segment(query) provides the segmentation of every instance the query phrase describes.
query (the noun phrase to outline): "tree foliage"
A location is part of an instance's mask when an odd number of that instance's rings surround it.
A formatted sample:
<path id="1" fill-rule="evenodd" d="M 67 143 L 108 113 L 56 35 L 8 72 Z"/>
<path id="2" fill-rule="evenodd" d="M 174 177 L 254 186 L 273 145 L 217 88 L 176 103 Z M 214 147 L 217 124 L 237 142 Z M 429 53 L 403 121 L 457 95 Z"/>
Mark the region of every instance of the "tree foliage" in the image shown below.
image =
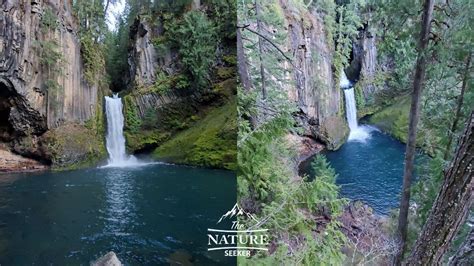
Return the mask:
<path id="1" fill-rule="evenodd" d="M 286 44 L 288 36 L 285 26 L 285 17 L 279 1 L 252 1 L 238 1 L 238 14 L 242 35 L 243 48 L 251 86 L 244 91 L 239 89 L 238 98 L 239 129 L 238 142 L 238 197 L 241 204 L 246 210 L 255 214 L 262 222 L 261 226 L 270 230 L 271 240 L 278 247 L 272 254 L 260 253 L 248 259 L 239 258 L 239 264 L 278 265 L 296 264 L 315 265 L 337 265 L 342 263 L 344 257 L 340 250 L 345 242 L 345 237 L 339 229 L 339 224 L 335 218 L 341 213 L 345 200 L 338 197 L 338 187 L 334 184 L 335 174 L 323 157 L 318 157 L 314 164 L 317 175 L 311 181 L 305 178 L 298 177 L 294 170 L 296 166 L 296 151 L 287 141 L 287 134 L 298 132 L 293 114 L 297 111 L 295 106 L 289 102 L 284 86 L 292 85 L 287 78 L 291 71 L 287 67 L 290 56 L 282 49 Z M 301 1 L 291 1 L 291 8 L 295 8 L 295 12 L 305 11 L 309 4 Z M 328 214 L 331 218 L 320 223 L 316 221 Z M 316 233 L 317 228 L 321 228 L 320 232 Z M 265 90 L 260 89 L 264 83 Z"/>
<path id="2" fill-rule="evenodd" d="M 210 70 L 215 60 L 217 37 L 216 32 L 216 28 L 213 22 L 209 20 L 205 14 L 200 11 L 192 11 L 185 14 L 182 20 L 177 26 L 172 28 L 168 36 L 172 36 L 172 38 L 178 48 L 181 58 L 181 60 L 186 70 L 190 72 L 198 87 L 203 87 L 209 84 L 210 74 Z"/>
<path id="3" fill-rule="evenodd" d="M 420 231 L 425 222 L 443 180 L 442 170 L 447 167 L 447 161 L 452 156 L 454 147 L 449 143 L 455 143 L 460 133 L 460 126 L 453 121 L 464 121 L 472 109 L 474 99 L 472 90 L 466 89 L 471 87 L 472 67 L 470 63 L 472 59 L 473 37 L 471 33 L 473 24 L 472 17 L 473 7 L 470 1 L 460 0 L 446 2 L 436 3 L 431 24 L 430 39 L 431 43 L 426 52 L 428 62 L 426 70 L 426 76 L 425 87 L 421 104 L 421 119 L 419 129 L 423 131 L 424 137 L 418 141 L 417 145 L 429 150 L 432 158 L 419 166 L 419 179 L 413 189 L 414 195 L 413 200 L 419 207 L 410 222 L 410 227 Z M 381 40 L 378 46 L 378 61 L 385 65 L 384 75 L 387 88 L 384 93 L 390 97 L 406 93 L 410 83 L 416 58 L 416 39 L 412 36 L 419 31 L 421 14 L 420 10 L 421 1 L 404 1 L 369 1 L 369 5 L 373 11 L 373 20 L 377 26 L 377 34 Z M 412 232 L 409 240 L 412 244 L 419 232 Z"/>
<path id="4" fill-rule="evenodd" d="M 92 84 L 97 84 L 98 81 L 104 81 L 105 58 L 104 45 L 104 39 L 107 32 L 107 29 L 105 21 L 105 12 L 104 1 L 76 0 L 73 5 L 74 12 L 79 22 L 79 37 L 81 44 L 81 51 L 84 67 L 84 74 L 86 81 Z"/>

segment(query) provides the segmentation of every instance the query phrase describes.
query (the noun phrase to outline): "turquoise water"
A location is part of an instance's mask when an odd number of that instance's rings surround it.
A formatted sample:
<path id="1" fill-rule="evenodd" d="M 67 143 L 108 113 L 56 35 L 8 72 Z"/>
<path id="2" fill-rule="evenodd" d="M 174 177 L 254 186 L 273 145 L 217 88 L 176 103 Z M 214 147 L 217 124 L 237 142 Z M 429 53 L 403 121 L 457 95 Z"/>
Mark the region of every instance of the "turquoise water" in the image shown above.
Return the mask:
<path id="1" fill-rule="evenodd" d="M 228 171 L 159 164 L 155 164 L 136 168 L 112 168 L 92 169 L 64 172 L 49 172 L 30 174 L 8 174 L 0 175 L 0 265 L 67 265 L 87 265 L 93 260 L 110 251 L 116 252 L 120 260 L 128 265 L 148 265 L 167 264 L 171 261 L 191 262 L 197 265 L 210 265 L 235 263 L 234 259 L 225 257 L 219 252 L 207 252 L 207 228 L 215 225 L 220 216 L 236 203 L 236 183 L 235 174 Z"/>
<path id="2" fill-rule="evenodd" d="M 341 195 L 352 200 L 360 200 L 366 203 L 373 208 L 376 213 L 381 214 L 388 214 L 390 210 L 399 207 L 399 195 L 401 190 L 403 173 L 404 161 L 405 145 L 393 138 L 377 130 L 373 129 L 370 133 L 370 138 L 364 142 L 354 141 L 350 141 L 346 143 L 338 150 L 333 152 L 329 151 L 324 153 L 331 165 L 336 171 L 338 175 L 336 183 L 341 186 Z M 309 166 L 310 159 L 301 165 L 301 171 L 307 173 L 312 172 Z"/>

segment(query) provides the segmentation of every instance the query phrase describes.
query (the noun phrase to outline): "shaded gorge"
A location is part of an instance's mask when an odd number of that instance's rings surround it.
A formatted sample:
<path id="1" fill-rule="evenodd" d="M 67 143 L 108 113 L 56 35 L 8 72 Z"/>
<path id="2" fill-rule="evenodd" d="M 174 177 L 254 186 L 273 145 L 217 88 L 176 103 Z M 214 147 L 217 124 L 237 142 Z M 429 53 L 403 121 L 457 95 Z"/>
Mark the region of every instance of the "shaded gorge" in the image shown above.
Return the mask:
<path id="1" fill-rule="evenodd" d="M 336 183 L 341 187 L 341 196 L 353 200 L 360 200 L 368 204 L 377 214 L 389 214 L 390 210 L 399 207 L 399 197 L 402 185 L 405 145 L 397 140 L 373 127 L 369 126 L 363 126 L 370 136 L 362 141 L 351 140 L 346 143 L 337 151 L 324 151 L 323 153 L 337 173 Z M 311 177 L 314 176 L 311 167 L 311 163 L 313 156 L 300 164 L 300 174 L 307 174 Z"/>

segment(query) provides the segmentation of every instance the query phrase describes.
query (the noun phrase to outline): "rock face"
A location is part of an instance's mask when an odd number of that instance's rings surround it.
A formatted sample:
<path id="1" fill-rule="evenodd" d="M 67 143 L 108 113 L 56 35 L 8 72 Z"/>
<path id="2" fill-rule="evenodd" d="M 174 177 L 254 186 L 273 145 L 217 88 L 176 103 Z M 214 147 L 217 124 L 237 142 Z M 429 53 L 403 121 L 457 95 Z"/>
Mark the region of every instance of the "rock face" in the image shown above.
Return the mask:
<path id="1" fill-rule="evenodd" d="M 34 160 L 23 157 L 12 153 L 7 150 L 2 150 L 0 147 L 0 172 L 14 172 L 33 171 L 46 169 L 46 167 L 40 163 Z"/>
<path id="2" fill-rule="evenodd" d="M 4 15 L 0 20 L 0 49 L 1 53 L 0 62 L 0 77 L 4 86 L 19 99 L 14 102 L 22 100 L 31 108 L 37 111 L 47 123 L 48 128 L 56 127 L 65 121 L 85 121 L 94 115 L 97 98 L 97 87 L 88 85 L 82 78 L 82 65 L 80 53 L 80 46 L 72 13 L 72 7 L 70 1 L 63 0 L 39 1 L 8 1 L 3 6 Z M 56 79 L 63 91 L 54 95 L 54 106 L 47 106 L 46 78 L 40 62 L 41 60 L 37 43 L 47 38 L 57 38 L 59 47 L 59 52 L 64 57 L 61 64 L 61 73 Z M 58 17 L 59 25 L 53 35 L 45 36 L 41 30 L 41 19 L 46 8 L 52 9 L 53 14 Z"/>
<path id="3" fill-rule="evenodd" d="M 132 83 L 136 86 L 145 86 L 153 84 L 158 66 L 157 54 L 151 40 L 153 34 L 160 35 L 163 30 L 157 30 L 153 32 L 149 24 L 138 17 L 134 22 L 130 29 L 130 35 L 132 42 L 132 49 L 130 53 L 128 62 L 130 67 L 130 75 Z"/>
<path id="4" fill-rule="evenodd" d="M 193 78 L 182 62 L 181 55 L 176 47 L 170 43 L 164 27 L 166 17 L 156 13 L 150 17 L 138 16 L 130 27 L 129 35 L 131 42 L 128 57 L 130 72 L 127 92 L 124 96 L 125 132 L 127 148 L 130 153 L 152 153 L 153 158 L 164 161 L 217 168 L 235 169 L 236 165 L 236 99 L 235 40 L 223 35 L 218 47 L 214 63 L 209 70 L 209 85 L 197 88 L 193 83 Z M 201 1 L 191 1 L 180 16 L 191 10 L 200 9 L 210 20 L 214 20 L 215 13 L 203 11 L 214 10 L 207 4 L 201 4 Z M 178 87 L 177 80 L 184 77 L 188 85 Z M 166 89 L 157 89 L 162 85 L 166 84 Z"/>
<path id="5" fill-rule="evenodd" d="M 377 58 L 376 36 L 375 32 L 370 24 L 366 23 L 363 28 L 359 30 L 358 36 L 353 40 L 352 59 L 349 66 L 346 70 L 347 77 L 351 80 L 356 81 L 360 84 L 365 101 L 369 101 L 371 96 L 379 89 L 373 82 L 375 78 L 378 65 Z"/>
<path id="6" fill-rule="evenodd" d="M 293 56 L 293 63 L 296 67 L 291 78 L 295 85 L 286 87 L 290 100 L 296 103 L 299 109 L 297 120 L 305 130 L 304 135 L 309 136 L 323 142 L 330 149 L 336 149 L 345 141 L 348 131 L 344 116 L 342 91 L 335 80 L 335 76 L 332 67 L 333 49 L 332 40 L 327 39 L 324 24 L 323 15 L 311 9 L 305 12 L 296 12 L 288 1 L 284 0 L 279 2 L 285 16 L 285 25 L 288 29 L 288 36 L 286 51 Z"/>
<path id="7" fill-rule="evenodd" d="M 115 253 L 114 252 L 110 252 L 96 260 L 95 262 L 91 263 L 91 266 L 121 266 L 123 265 L 117 257 Z"/>
<path id="8" fill-rule="evenodd" d="M 374 94 L 376 92 L 377 88 L 373 83 L 376 74 L 377 64 L 377 57 L 376 38 L 375 34 L 368 25 L 364 30 L 360 31 L 360 35 L 362 36 L 359 40 L 359 45 L 361 48 L 362 54 L 360 55 L 362 59 L 360 75 L 363 82 L 362 86 L 363 94 L 366 100 L 369 100 L 370 95 Z"/>
<path id="9" fill-rule="evenodd" d="M 151 86 L 156 80 L 156 74 L 159 69 L 164 72 L 170 75 L 174 74 L 177 68 L 174 62 L 178 62 L 176 52 L 168 49 L 158 56 L 156 49 L 152 43 L 152 39 L 163 35 L 164 30 L 161 23 L 156 27 L 152 27 L 143 19 L 139 15 L 130 29 L 130 36 L 132 43 L 128 59 L 128 63 L 130 67 L 130 78 L 129 85 L 134 88 L 133 92 L 137 92 L 140 88 Z M 146 93 L 132 93 L 131 96 L 138 111 L 139 118 L 143 118 L 147 110 L 163 106 L 175 102 L 180 96 L 172 92 L 167 93 L 163 95 L 155 93 L 150 92 Z"/>
<path id="10" fill-rule="evenodd" d="M 32 157 L 32 153 L 40 157 L 41 153 L 35 145 L 42 134 L 49 130 L 60 126 L 68 122 L 72 122 L 80 124 L 95 116 L 98 104 L 98 86 L 86 84 L 83 78 L 83 70 L 79 43 L 73 14 L 71 1 L 63 0 L 8 0 L 3 1 L 0 19 L 0 142 L 8 143 L 15 152 Z M 45 56 L 42 52 L 42 43 L 49 40 L 55 40 L 57 45 L 56 52 L 61 55 L 59 70 L 54 75 L 50 75 L 42 62 Z M 58 23 L 54 30 L 45 31 L 42 19 L 48 11 Z M 54 91 L 47 83 L 52 82 L 58 85 Z M 31 143 L 30 147 L 24 146 Z"/>

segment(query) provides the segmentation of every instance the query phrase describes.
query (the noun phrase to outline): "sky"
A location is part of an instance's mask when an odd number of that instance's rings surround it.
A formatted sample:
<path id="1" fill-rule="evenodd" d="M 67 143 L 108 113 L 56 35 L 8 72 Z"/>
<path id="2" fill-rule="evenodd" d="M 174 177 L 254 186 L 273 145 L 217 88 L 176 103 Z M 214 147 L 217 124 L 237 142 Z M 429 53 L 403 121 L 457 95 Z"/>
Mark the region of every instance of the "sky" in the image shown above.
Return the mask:
<path id="1" fill-rule="evenodd" d="M 125 6 L 125 0 L 117 0 L 115 4 L 110 4 L 108 8 L 106 16 L 107 20 L 107 24 L 108 28 L 112 31 L 115 31 L 116 27 L 116 16 L 121 14 L 124 12 Z"/>

